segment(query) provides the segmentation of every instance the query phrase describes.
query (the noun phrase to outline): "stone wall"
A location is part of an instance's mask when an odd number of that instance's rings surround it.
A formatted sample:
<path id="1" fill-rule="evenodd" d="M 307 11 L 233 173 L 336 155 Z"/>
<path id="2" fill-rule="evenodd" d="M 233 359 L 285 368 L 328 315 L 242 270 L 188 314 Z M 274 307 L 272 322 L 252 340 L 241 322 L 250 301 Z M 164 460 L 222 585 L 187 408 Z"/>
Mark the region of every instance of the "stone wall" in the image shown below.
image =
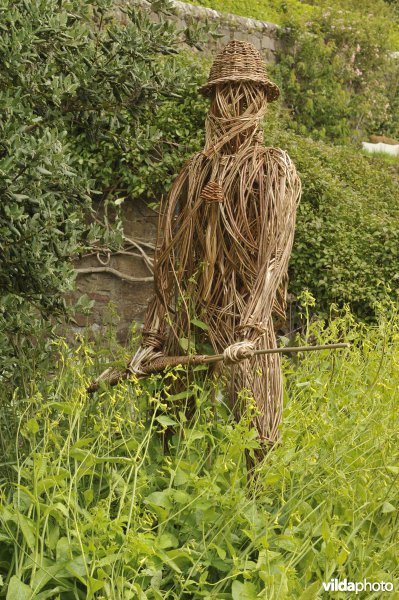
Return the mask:
<path id="1" fill-rule="evenodd" d="M 75 299 L 83 294 L 87 294 L 94 304 L 90 317 L 77 314 L 74 330 L 78 332 L 89 326 L 96 334 L 111 323 L 116 327 L 120 341 L 125 341 L 133 321 L 142 321 L 147 303 L 152 294 L 153 284 L 149 270 L 139 248 L 132 246 L 129 250 L 130 254 L 102 255 L 85 256 L 75 264 L 78 272 L 76 291 L 73 295 Z M 217 31 L 218 36 L 209 35 L 203 51 L 212 53 L 232 39 L 239 39 L 251 42 L 259 49 L 267 62 L 274 62 L 277 42 L 277 25 L 224 13 L 175 1 L 175 14 L 171 18 L 179 28 L 183 29 L 199 21 L 209 26 L 210 32 Z M 124 234 L 139 246 L 150 257 L 154 256 L 152 247 L 155 243 L 157 214 L 146 206 L 144 202 L 134 201 L 123 203 Z M 150 11 L 150 4 L 144 0 L 133 1 Z M 118 13 L 123 26 L 123 12 Z M 120 0 L 119 4 L 126 3 L 127 0 Z M 158 19 L 152 12 L 153 19 Z"/>
<path id="2" fill-rule="evenodd" d="M 93 308 L 89 317 L 79 314 L 75 315 L 76 325 L 72 328 L 76 332 L 80 332 L 88 325 L 94 333 L 98 333 L 112 323 L 118 333 L 119 341 L 125 341 L 133 321 L 142 321 L 147 303 L 152 294 L 153 286 L 152 274 L 141 253 L 142 251 L 151 259 L 154 253 L 153 248 L 155 244 L 157 220 L 158 215 L 142 201 L 136 200 L 131 202 L 125 201 L 123 211 L 124 235 L 138 246 L 131 245 L 124 253 L 118 253 L 110 255 L 102 254 L 85 256 L 75 263 L 78 274 L 76 282 L 76 290 L 71 296 L 75 300 L 84 293 L 93 301 Z"/>
<path id="3" fill-rule="evenodd" d="M 205 52 L 213 52 L 231 40 L 238 39 L 251 42 L 262 54 L 268 62 L 274 62 L 278 41 L 277 36 L 278 26 L 272 23 L 220 12 L 212 9 L 192 5 L 175 0 L 172 2 L 175 14 L 170 17 L 179 29 L 184 29 L 193 24 L 203 23 L 207 25 L 210 31 L 203 48 Z M 131 0 L 131 4 L 138 4 L 151 12 L 149 3 L 145 0 Z M 125 4 L 127 0 L 119 0 Z M 213 32 L 219 35 L 213 36 Z"/>

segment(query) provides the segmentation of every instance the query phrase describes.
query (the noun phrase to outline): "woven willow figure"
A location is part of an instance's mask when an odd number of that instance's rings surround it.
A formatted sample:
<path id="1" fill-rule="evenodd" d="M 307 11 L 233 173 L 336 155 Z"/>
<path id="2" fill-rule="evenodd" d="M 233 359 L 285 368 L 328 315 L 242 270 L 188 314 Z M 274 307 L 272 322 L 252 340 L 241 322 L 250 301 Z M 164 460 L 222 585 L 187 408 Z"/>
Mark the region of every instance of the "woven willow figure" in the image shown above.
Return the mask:
<path id="1" fill-rule="evenodd" d="M 147 309 L 141 346 L 129 366 L 130 370 L 140 372 L 140 366 L 158 356 L 183 355 L 181 339 L 190 340 L 196 328 L 192 323 L 193 316 L 209 326 L 206 334 L 216 354 L 225 351 L 229 400 L 238 420 L 242 408 L 237 401 L 239 390 L 248 389 L 261 411 L 255 423 L 261 440 L 267 445 L 276 442 L 282 409 L 282 381 L 278 354 L 255 356 L 243 362 L 237 361 L 256 349 L 277 347 L 272 318 L 273 313 L 284 316 L 288 265 L 293 241 L 296 211 L 301 185 L 293 164 L 285 151 L 264 147 L 260 125 L 268 103 L 278 98 L 279 88 L 267 78 L 262 57 L 250 43 L 232 40 L 216 58 L 207 83 L 200 89 L 210 100 L 210 107 L 206 122 L 206 142 L 204 150 L 190 158 L 179 174 L 161 211 L 155 266 L 155 294 Z"/>

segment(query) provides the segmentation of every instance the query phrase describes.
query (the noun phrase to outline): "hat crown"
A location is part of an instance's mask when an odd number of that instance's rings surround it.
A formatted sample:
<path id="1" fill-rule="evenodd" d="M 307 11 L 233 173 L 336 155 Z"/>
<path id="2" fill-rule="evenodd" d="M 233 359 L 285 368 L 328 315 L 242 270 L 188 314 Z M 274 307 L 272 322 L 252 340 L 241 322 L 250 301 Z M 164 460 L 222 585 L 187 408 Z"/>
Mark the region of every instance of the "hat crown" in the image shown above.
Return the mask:
<path id="1" fill-rule="evenodd" d="M 207 83 L 200 89 L 204 94 L 208 96 L 215 84 L 231 81 L 249 81 L 258 83 L 266 88 L 268 102 L 274 100 L 279 96 L 279 90 L 277 86 L 269 80 L 266 72 L 265 63 L 257 49 L 251 43 L 238 40 L 231 40 L 217 55 L 212 65 Z"/>
<path id="2" fill-rule="evenodd" d="M 260 54 L 253 45 L 247 42 L 237 40 L 233 40 L 226 45 L 221 52 L 217 54 L 210 71 L 209 80 L 214 80 L 221 77 L 242 75 L 249 76 L 253 75 L 260 76 L 265 76 L 265 68 L 262 58 Z"/>

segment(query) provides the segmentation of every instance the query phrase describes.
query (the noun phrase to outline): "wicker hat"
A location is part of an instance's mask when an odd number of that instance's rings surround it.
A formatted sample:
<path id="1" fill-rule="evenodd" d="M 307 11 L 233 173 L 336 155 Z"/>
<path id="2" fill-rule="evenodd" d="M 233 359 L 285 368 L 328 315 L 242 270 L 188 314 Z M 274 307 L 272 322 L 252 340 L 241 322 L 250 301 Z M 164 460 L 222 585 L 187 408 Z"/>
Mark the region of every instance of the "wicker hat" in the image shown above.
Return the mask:
<path id="1" fill-rule="evenodd" d="M 208 80 L 199 90 L 203 95 L 208 96 L 211 94 L 213 87 L 217 84 L 230 81 L 249 81 L 257 83 L 265 88 L 268 102 L 276 100 L 280 92 L 278 86 L 268 79 L 264 62 L 260 54 L 257 50 L 251 43 L 238 40 L 233 40 L 228 43 L 216 57 L 211 68 Z"/>

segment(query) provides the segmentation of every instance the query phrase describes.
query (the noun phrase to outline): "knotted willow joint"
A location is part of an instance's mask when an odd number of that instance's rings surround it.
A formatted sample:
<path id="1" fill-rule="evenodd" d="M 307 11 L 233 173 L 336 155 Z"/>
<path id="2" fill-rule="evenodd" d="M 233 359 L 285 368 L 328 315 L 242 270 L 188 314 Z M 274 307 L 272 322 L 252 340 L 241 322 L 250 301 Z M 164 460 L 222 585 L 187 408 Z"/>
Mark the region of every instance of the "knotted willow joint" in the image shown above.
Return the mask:
<path id="1" fill-rule="evenodd" d="M 142 346 L 150 346 L 154 348 L 162 348 L 165 342 L 166 338 L 165 334 L 163 334 L 156 330 L 144 330 L 142 333 Z"/>
<path id="2" fill-rule="evenodd" d="M 226 348 L 223 353 L 223 359 L 226 364 L 233 364 L 238 363 L 245 358 L 250 358 L 253 354 L 255 349 L 255 345 L 253 342 L 243 341 L 232 345 Z"/>
<path id="3" fill-rule="evenodd" d="M 214 181 L 210 181 L 204 188 L 201 193 L 200 198 L 206 203 L 211 203 L 216 202 L 220 203 L 224 202 L 224 194 L 223 189 L 218 183 Z"/>

